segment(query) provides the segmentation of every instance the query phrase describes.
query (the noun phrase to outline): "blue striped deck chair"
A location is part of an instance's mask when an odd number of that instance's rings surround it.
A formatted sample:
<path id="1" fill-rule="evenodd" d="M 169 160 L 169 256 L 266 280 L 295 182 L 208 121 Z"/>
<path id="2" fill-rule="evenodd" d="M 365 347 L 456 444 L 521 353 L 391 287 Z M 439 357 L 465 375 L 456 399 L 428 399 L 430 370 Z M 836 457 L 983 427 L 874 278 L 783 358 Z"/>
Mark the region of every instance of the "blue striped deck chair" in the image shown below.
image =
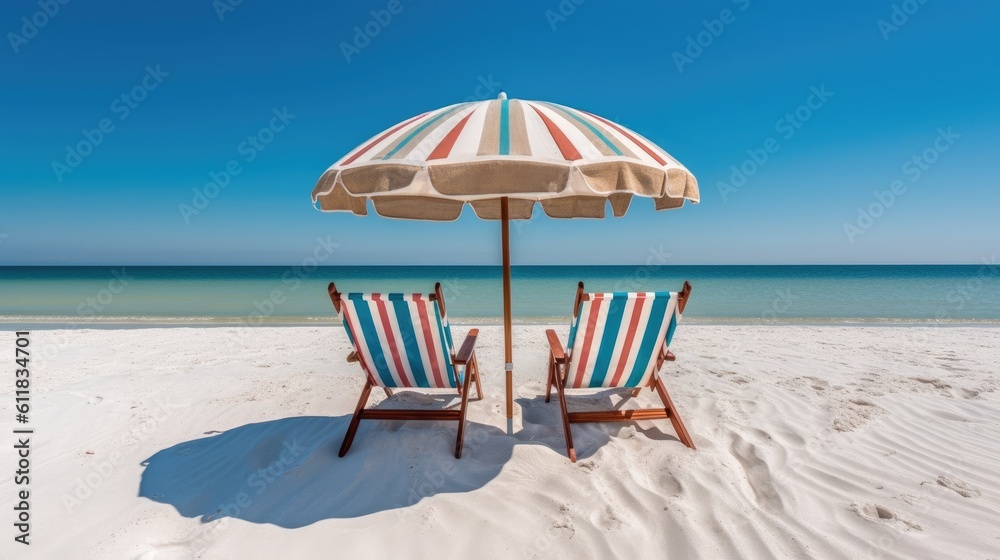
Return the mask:
<path id="1" fill-rule="evenodd" d="M 560 403 L 568 454 L 571 461 L 577 461 L 570 427 L 572 423 L 619 422 L 669 418 L 682 444 L 691 448 L 695 447 L 659 375 L 663 362 L 675 360 L 668 348 L 691 292 L 691 285 L 686 281 L 681 292 L 584 293 L 584 283 L 579 282 L 568 342 L 565 351 L 554 330 L 546 330 L 550 350 L 546 402 L 550 401 L 552 385 L 556 387 Z M 565 391 L 571 389 L 632 388 L 634 397 L 644 386 L 656 391 L 663 403 L 662 408 L 585 412 L 568 412 Z"/>
<path id="2" fill-rule="evenodd" d="M 339 453 L 343 458 L 349 450 L 362 419 L 385 420 L 429 420 L 458 421 L 458 430 L 455 457 L 461 457 L 470 383 L 475 381 L 478 398 L 482 400 L 482 390 L 474 348 L 479 329 L 471 329 L 461 347 L 456 352 L 451 333 L 440 283 L 436 284 L 433 294 L 338 293 L 334 283 L 329 283 L 328 292 L 335 309 L 341 315 L 346 332 L 354 349 L 348 356 L 348 362 L 358 362 L 366 377 L 366 382 Z M 395 388 L 455 389 L 461 398 L 459 410 L 427 410 L 365 409 L 371 390 L 376 387 L 382 387 L 390 398 Z"/>

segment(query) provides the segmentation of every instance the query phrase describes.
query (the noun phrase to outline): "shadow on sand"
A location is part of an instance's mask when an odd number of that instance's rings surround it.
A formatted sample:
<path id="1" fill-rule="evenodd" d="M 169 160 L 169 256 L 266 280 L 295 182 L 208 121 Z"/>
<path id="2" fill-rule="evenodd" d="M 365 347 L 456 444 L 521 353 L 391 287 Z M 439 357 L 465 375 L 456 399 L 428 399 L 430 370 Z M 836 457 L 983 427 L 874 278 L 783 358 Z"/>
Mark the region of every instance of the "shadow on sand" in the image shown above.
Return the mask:
<path id="1" fill-rule="evenodd" d="M 342 459 L 336 456 L 350 416 L 334 417 L 292 417 L 245 425 L 214 435 L 181 443 L 160 451 L 145 461 L 138 496 L 174 506 L 183 517 L 200 517 L 204 523 L 224 516 L 295 529 L 324 519 L 356 517 L 382 511 L 405 508 L 435 494 L 474 491 L 495 478 L 510 457 L 515 440 L 506 436 L 499 428 L 469 422 L 466 427 L 465 448 L 461 461 L 454 458 L 455 422 L 363 421 L 351 451 Z"/>
<path id="2" fill-rule="evenodd" d="M 594 455 L 614 437 L 631 437 L 635 433 L 640 433 L 651 440 L 680 441 L 673 432 L 669 420 L 573 424 L 572 433 L 578 462 Z M 522 430 L 515 435 L 521 442 L 545 445 L 568 460 L 566 444 L 563 434 L 563 424 L 558 397 L 554 389 L 551 399 L 547 404 L 544 396 L 515 399 L 522 412 Z M 590 393 L 569 392 L 567 396 L 568 407 L 571 412 L 612 410 L 634 408 L 631 390 L 609 389 Z"/>
<path id="3" fill-rule="evenodd" d="M 568 461 L 557 397 L 547 404 L 542 396 L 517 399 L 523 413 L 523 429 L 511 437 L 498 427 L 468 422 L 462 460 L 454 459 L 455 422 L 363 421 L 351 451 L 342 459 L 336 456 L 350 417 L 293 417 L 248 424 L 161 450 L 145 461 L 138 495 L 174 507 L 182 515 L 207 522 L 226 517 L 296 529 L 325 519 L 358 517 L 386 510 L 410 511 L 409 506 L 436 494 L 475 491 L 496 477 L 512 455 L 514 445 L 542 445 L 554 450 L 553 461 Z M 676 440 L 667 424 L 646 421 L 637 423 L 575 424 L 572 431 L 579 460 L 593 456 L 614 437 L 629 437 L 637 431 L 654 440 Z M 570 395 L 570 410 L 604 410 L 631 406 L 621 391 L 609 390 L 587 395 Z M 441 398 L 417 393 L 401 393 L 379 404 L 378 408 L 441 406 Z"/>

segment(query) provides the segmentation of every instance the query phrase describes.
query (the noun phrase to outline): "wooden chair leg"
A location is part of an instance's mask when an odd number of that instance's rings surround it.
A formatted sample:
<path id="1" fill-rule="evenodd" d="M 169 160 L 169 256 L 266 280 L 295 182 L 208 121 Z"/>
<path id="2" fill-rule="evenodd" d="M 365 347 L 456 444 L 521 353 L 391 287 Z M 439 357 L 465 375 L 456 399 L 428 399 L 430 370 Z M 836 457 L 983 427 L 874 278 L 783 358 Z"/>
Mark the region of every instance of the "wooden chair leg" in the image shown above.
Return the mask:
<path id="1" fill-rule="evenodd" d="M 339 452 L 339 457 L 344 457 L 351 446 L 360 423 L 362 410 L 365 408 L 373 386 L 371 380 L 367 380 L 363 389 L 353 416 L 349 424 L 346 434 Z"/>
<path id="2" fill-rule="evenodd" d="M 462 398 L 458 428 L 455 452 L 456 459 L 461 459 L 464 437 L 464 433 L 468 403 L 470 384 L 472 376 L 472 372 L 468 371 L 468 365 L 463 385 Z"/>
<path id="3" fill-rule="evenodd" d="M 685 426 L 672 402 L 672 401 L 660 377 L 656 375 L 656 389 L 667 410 L 669 418 L 680 440 L 689 448 L 695 449 L 695 445 L 687 431 Z"/>
<path id="4" fill-rule="evenodd" d="M 383 387 L 383 389 L 387 398 L 391 398 L 393 395 L 393 394 L 392 390 L 388 387 Z"/>
<path id="5" fill-rule="evenodd" d="M 571 462 L 576 463 L 576 455 L 572 439 L 571 427 L 569 419 L 565 393 L 563 385 L 563 381 L 559 374 L 555 373 L 552 377 L 555 383 L 560 403 L 560 407 L 564 426 L 564 435 L 567 447 L 567 452 Z"/>
<path id="6" fill-rule="evenodd" d="M 478 400 L 483 400 L 483 393 L 481 383 L 480 372 L 478 366 L 478 361 L 474 354 L 473 355 L 471 362 L 475 376 L 476 390 L 477 390 Z"/>
<path id="7" fill-rule="evenodd" d="M 550 402 L 553 377 L 555 375 L 556 365 L 554 359 L 550 354 L 548 369 L 548 374 L 546 386 L 546 394 L 545 401 L 546 403 Z"/>

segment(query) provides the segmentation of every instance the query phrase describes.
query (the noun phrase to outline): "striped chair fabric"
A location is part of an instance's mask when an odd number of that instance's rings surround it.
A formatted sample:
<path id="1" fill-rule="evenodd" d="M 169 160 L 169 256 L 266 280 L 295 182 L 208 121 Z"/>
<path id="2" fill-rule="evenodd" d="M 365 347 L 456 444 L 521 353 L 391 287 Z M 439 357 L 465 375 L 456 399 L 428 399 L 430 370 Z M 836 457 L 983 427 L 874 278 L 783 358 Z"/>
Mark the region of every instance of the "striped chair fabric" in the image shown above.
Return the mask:
<path id="1" fill-rule="evenodd" d="M 437 303 L 426 294 L 412 294 L 348 293 L 343 299 L 342 317 L 345 328 L 362 364 L 378 386 L 393 388 L 456 388 L 460 382 L 452 363 L 454 345 L 446 316 L 442 316 Z"/>
<path id="2" fill-rule="evenodd" d="M 659 351 L 670 342 L 681 317 L 678 307 L 678 292 L 615 292 L 587 294 L 580 303 L 578 312 L 572 323 L 567 346 L 570 364 L 566 382 L 566 388 L 632 388 L 646 386 L 654 372 Z"/>

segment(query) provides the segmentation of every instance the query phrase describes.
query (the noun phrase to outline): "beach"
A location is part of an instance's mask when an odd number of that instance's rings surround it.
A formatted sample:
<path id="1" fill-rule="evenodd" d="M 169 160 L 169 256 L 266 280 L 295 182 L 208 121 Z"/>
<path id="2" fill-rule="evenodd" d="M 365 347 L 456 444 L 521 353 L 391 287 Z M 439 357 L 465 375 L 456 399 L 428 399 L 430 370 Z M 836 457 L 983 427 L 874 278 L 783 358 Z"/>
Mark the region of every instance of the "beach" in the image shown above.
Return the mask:
<path id="1" fill-rule="evenodd" d="M 483 326 L 477 345 L 486 398 L 471 403 L 463 458 L 453 458 L 455 425 L 441 422 L 363 421 L 350 453 L 341 460 L 336 453 L 364 382 L 359 365 L 345 361 L 351 347 L 342 327 L 294 326 L 32 330 L 31 547 L 7 541 L 1 549 L 34 558 L 204 558 L 343 557 L 612 558 L 1000 558 L 1000 394 L 1000 329 L 994 326 L 746 325 L 683 324 L 671 345 L 678 359 L 663 369 L 663 379 L 698 449 L 683 447 L 667 420 L 572 426 L 579 462 L 567 460 L 557 399 L 544 403 L 547 351 L 543 325 L 514 325 L 515 434 L 505 434 L 502 327 Z M 608 391 L 572 395 L 570 409 L 654 406 L 656 396 L 647 390 L 634 399 Z M 442 399 L 403 391 L 388 401 L 376 391 L 372 406 L 440 406 Z M 13 390 L 5 387 L 0 413 L 12 417 Z M 0 489 L 4 505 L 16 491 L 12 480 L 4 476 Z M 0 464 L 16 465 L 15 451 L 4 444 Z M 14 333 L 0 336 L 5 349 L 14 346 Z M 453 326 L 459 342 L 470 326 Z M 568 324 L 551 325 L 565 340 Z"/>

